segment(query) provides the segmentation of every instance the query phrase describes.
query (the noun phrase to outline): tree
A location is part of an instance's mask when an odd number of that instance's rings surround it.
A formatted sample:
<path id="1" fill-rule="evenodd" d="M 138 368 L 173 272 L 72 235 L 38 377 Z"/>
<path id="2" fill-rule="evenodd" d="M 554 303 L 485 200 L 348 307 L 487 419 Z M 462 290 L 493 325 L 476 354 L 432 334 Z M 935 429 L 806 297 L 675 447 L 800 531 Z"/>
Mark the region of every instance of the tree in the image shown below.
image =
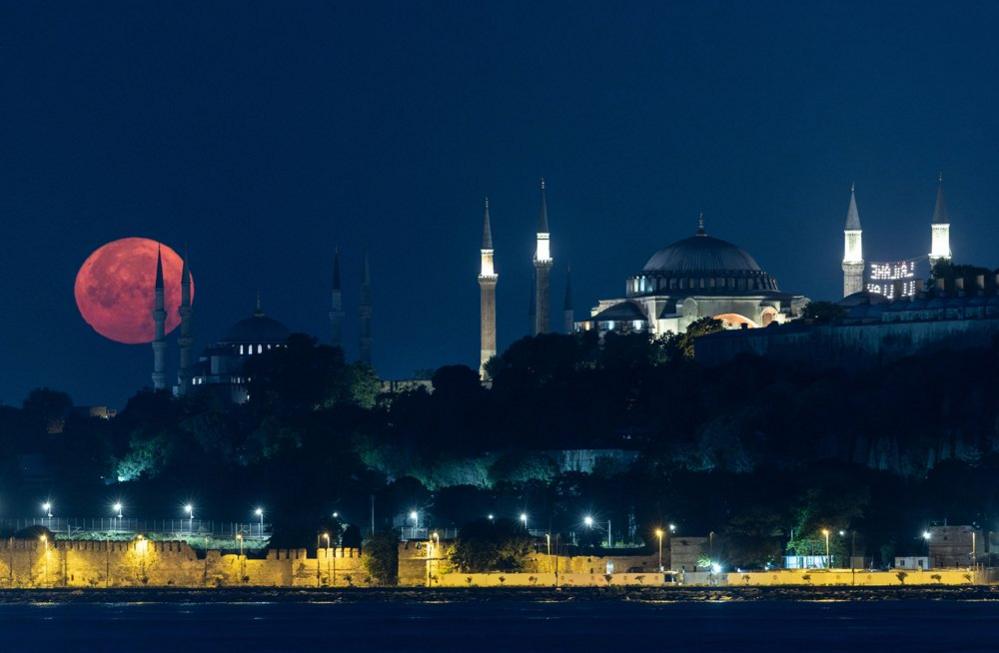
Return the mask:
<path id="1" fill-rule="evenodd" d="M 825 324 L 837 322 L 845 316 L 846 311 L 842 306 L 836 303 L 827 301 L 814 301 L 808 303 L 804 308 L 802 312 L 802 318 L 810 322 L 817 324 Z"/>
<path id="2" fill-rule="evenodd" d="M 522 525 L 512 520 L 500 518 L 494 520 L 482 519 L 472 522 L 461 528 L 455 544 L 452 562 L 464 573 L 500 571 L 505 572 L 513 572 L 521 570 L 532 546 L 530 536 Z"/>
<path id="3" fill-rule="evenodd" d="M 399 541 L 398 534 L 394 531 L 384 531 L 375 534 L 363 544 L 362 555 L 362 562 L 367 571 L 382 585 L 395 585 L 398 581 L 398 549 Z"/>

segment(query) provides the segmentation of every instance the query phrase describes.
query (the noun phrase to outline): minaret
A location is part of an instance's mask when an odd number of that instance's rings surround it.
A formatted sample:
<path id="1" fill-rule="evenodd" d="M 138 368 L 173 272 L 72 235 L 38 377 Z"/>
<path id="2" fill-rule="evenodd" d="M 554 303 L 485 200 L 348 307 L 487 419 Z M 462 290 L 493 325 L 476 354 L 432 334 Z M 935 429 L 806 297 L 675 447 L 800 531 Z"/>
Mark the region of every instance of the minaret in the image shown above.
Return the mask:
<path id="1" fill-rule="evenodd" d="M 371 327 L 372 313 L 372 304 L 370 278 L 369 254 L 365 253 L 363 267 L 359 313 L 360 326 L 359 349 L 359 360 L 371 366 L 372 360 L 372 331 Z"/>
<path id="2" fill-rule="evenodd" d="M 343 310 L 341 284 L 340 255 L 338 246 L 335 251 L 333 270 L 331 298 L 331 307 L 329 315 L 331 327 L 331 344 L 335 347 L 342 347 L 342 331 L 345 314 Z"/>
<path id="3" fill-rule="evenodd" d="M 550 239 L 544 178 L 540 183 L 541 198 L 538 225 L 536 237 L 536 249 L 534 257 L 535 277 L 535 314 L 534 335 L 547 332 L 550 328 L 549 312 L 550 308 L 550 273 L 553 263 L 550 252 Z"/>
<path id="4" fill-rule="evenodd" d="M 528 319 L 529 323 L 528 334 L 533 335 L 536 325 L 536 295 L 535 291 L 536 279 L 536 272 L 532 272 L 531 287 L 531 291 L 529 294 Z"/>
<path id="5" fill-rule="evenodd" d="M 949 241 L 949 217 L 944 197 L 941 172 L 938 178 L 938 189 L 931 227 L 931 251 L 929 255 L 930 265 L 934 266 L 941 261 L 950 263 L 951 257 L 951 251 Z"/>
<path id="6" fill-rule="evenodd" d="M 564 324 L 564 329 L 567 334 L 571 334 L 575 332 L 574 321 L 574 313 L 572 299 L 571 272 L 571 268 L 567 268 L 565 292 L 563 308 Z"/>
<path id="7" fill-rule="evenodd" d="M 190 386 L 192 376 L 191 363 L 191 357 L 193 341 L 192 328 L 192 318 L 193 314 L 191 289 L 192 285 L 187 253 L 186 250 L 182 268 L 181 291 L 181 303 L 179 308 L 180 322 L 180 333 L 178 338 L 179 352 L 179 358 L 178 381 L 176 393 L 181 396 L 187 393 Z"/>
<path id="8" fill-rule="evenodd" d="M 485 364 L 497 354 L 496 335 L 496 289 L 498 277 L 494 267 L 494 253 L 491 230 L 488 198 L 484 199 L 484 209 L 482 239 L 480 251 L 480 272 L 478 278 L 480 290 L 480 378 L 486 378 Z"/>
<path id="9" fill-rule="evenodd" d="M 852 183 L 847 216 L 844 231 L 844 255 L 842 263 L 842 269 L 844 274 L 843 297 L 864 290 L 864 275 L 865 267 L 862 246 L 862 230 L 855 198 L 855 187 Z"/>
<path id="10" fill-rule="evenodd" d="M 165 338 L 165 321 L 166 317 L 164 291 L 164 280 L 161 251 L 158 246 L 154 296 L 154 309 L 152 313 L 155 327 L 152 345 L 154 356 L 154 364 L 152 379 L 154 390 L 161 390 L 166 387 L 165 360 L 166 343 Z"/>

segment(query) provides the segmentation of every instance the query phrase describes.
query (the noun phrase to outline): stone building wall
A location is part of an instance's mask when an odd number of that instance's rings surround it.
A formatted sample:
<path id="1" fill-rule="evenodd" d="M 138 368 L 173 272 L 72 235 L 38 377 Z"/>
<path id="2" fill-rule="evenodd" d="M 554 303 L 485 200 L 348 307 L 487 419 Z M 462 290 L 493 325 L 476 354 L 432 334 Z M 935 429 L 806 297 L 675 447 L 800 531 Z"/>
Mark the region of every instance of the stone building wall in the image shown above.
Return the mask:
<path id="1" fill-rule="evenodd" d="M 0 587 L 34 587 L 55 586 L 78 587 L 110 587 L 167 586 L 186 587 L 239 586 L 298 587 L 332 586 L 343 586 L 372 584 L 362 564 L 359 550 L 338 548 L 328 558 L 325 549 L 320 549 L 318 558 L 310 558 L 305 550 L 271 549 L 265 559 L 208 551 L 202 558 L 185 542 L 137 540 L 127 542 L 75 541 L 58 541 L 53 544 L 32 540 L 7 540 L 0 543 Z"/>

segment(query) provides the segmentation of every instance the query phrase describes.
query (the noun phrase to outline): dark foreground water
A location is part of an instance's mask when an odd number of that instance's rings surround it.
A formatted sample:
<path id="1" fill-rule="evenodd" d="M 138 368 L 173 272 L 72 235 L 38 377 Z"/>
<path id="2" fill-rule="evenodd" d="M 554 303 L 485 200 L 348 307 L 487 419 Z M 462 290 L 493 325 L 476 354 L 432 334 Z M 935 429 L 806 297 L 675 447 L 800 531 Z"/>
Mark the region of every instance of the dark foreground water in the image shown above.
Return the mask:
<path id="1" fill-rule="evenodd" d="M 607 653 L 638 651 L 794 651 L 887 651 L 906 653 L 929 651 L 999 651 L 999 603 L 991 592 L 905 593 L 859 593 L 845 602 L 842 594 L 765 593 L 574 592 L 470 592 L 264 593 L 257 602 L 253 592 L 227 593 L 145 592 L 113 594 L 89 593 L 5 594 L 0 599 L 0 651 L 127 651 L 140 653 L 206 651 L 431 651 L 437 653 L 456 651 L 599 651 Z"/>

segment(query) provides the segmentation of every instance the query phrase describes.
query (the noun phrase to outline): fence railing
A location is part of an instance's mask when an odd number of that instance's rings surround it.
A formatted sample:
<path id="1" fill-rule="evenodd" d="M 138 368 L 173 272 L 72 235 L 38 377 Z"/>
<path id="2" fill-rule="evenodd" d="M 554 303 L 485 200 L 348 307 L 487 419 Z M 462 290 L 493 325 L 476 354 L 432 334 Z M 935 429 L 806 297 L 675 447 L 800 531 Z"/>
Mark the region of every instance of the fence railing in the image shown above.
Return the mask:
<path id="1" fill-rule="evenodd" d="M 34 526 L 43 526 L 55 534 L 70 537 L 87 533 L 98 533 L 123 536 L 145 534 L 175 535 L 179 537 L 200 537 L 233 538 L 239 533 L 245 538 L 269 538 L 272 532 L 270 524 L 258 522 L 234 522 L 198 519 L 145 520 L 125 517 L 120 519 L 116 517 L 88 518 L 36 517 L 38 518 L 0 518 L 0 528 L 7 531 L 17 531 Z"/>
<path id="2" fill-rule="evenodd" d="M 430 538 L 431 534 L 436 533 L 440 539 L 445 540 L 457 537 L 458 528 L 445 528 L 409 527 L 401 527 L 399 530 L 401 540 L 426 540 Z"/>

